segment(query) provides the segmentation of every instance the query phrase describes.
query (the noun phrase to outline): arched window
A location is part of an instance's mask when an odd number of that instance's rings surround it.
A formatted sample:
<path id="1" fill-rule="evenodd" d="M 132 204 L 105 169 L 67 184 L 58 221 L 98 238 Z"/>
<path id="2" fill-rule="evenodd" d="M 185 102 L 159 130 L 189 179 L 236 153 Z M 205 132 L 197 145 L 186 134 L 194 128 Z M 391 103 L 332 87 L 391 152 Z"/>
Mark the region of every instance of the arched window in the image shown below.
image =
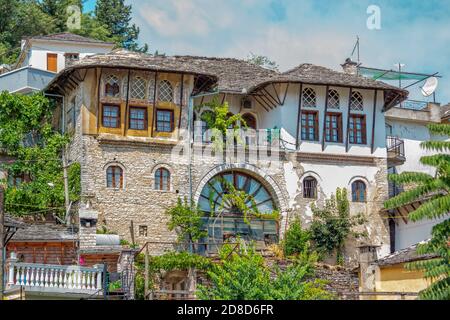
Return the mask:
<path id="1" fill-rule="evenodd" d="M 155 188 L 156 190 L 165 191 L 169 191 L 170 189 L 170 173 L 167 169 L 163 168 L 158 168 L 155 173 Z"/>
<path id="2" fill-rule="evenodd" d="M 339 94 L 336 90 L 332 89 L 330 89 L 328 95 L 328 108 L 331 109 L 339 109 L 340 107 L 340 98 Z"/>
<path id="3" fill-rule="evenodd" d="M 234 204 L 227 201 L 224 203 L 224 195 L 229 194 L 232 189 L 244 192 L 247 196 L 245 203 L 248 208 L 252 208 L 254 207 L 262 214 L 269 214 L 276 210 L 276 206 L 273 198 L 269 191 L 262 183 L 253 177 L 242 172 L 228 171 L 217 175 L 209 181 L 203 189 L 200 196 L 199 203 L 199 208 L 209 215 L 221 212 L 225 215 L 239 215 L 243 214 Z"/>
<path id="4" fill-rule="evenodd" d="M 107 168 L 107 187 L 110 188 L 122 189 L 123 187 L 123 170 L 121 167 L 117 166 L 111 166 Z"/>
<path id="5" fill-rule="evenodd" d="M 146 92 L 147 84 L 146 80 L 140 77 L 135 77 L 132 82 L 131 84 L 130 93 L 131 98 L 136 99 L 142 99 L 142 100 L 146 98 Z"/>
<path id="6" fill-rule="evenodd" d="M 305 88 L 302 93 L 302 103 L 303 107 L 310 108 L 316 108 L 316 93 L 314 89 L 310 88 Z"/>
<path id="7" fill-rule="evenodd" d="M 357 91 L 353 91 L 352 93 L 350 105 L 350 109 L 354 111 L 363 111 L 364 104 L 363 101 L 363 97 L 361 93 Z"/>
<path id="8" fill-rule="evenodd" d="M 306 177 L 303 181 L 303 197 L 309 199 L 316 199 L 317 197 L 317 180 L 313 177 Z"/>
<path id="9" fill-rule="evenodd" d="M 173 88 L 172 84 L 168 81 L 166 80 L 164 80 L 159 83 L 159 101 L 166 102 L 173 102 L 173 94 L 174 96 Z"/>
<path id="10" fill-rule="evenodd" d="M 366 202 L 367 198 L 366 197 L 366 185 L 363 181 L 359 180 L 358 180 L 352 183 L 352 201 L 355 202 Z"/>
<path id="11" fill-rule="evenodd" d="M 253 114 L 247 113 L 242 116 L 242 117 L 246 123 L 247 127 L 256 130 L 257 128 L 257 124 L 256 119 Z"/>
<path id="12" fill-rule="evenodd" d="M 120 92 L 119 78 L 117 76 L 113 75 L 108 75 L 105 80 L 105 96 L 111 97 L 115 97 L 119 96 Z"/>

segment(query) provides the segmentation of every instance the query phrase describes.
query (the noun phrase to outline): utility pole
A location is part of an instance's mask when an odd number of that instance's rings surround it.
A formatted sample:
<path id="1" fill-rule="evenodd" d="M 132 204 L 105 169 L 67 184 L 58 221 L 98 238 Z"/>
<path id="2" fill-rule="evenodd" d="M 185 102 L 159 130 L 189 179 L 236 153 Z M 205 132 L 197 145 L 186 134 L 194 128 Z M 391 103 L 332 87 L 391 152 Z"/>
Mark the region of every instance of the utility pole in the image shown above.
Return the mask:
<path id="1" fill-rule="evenodd" d="M 4 201 L 4 188 L 1 184 L 0 187 L 0 301 L 4 300 L 3 299 L 4 285 L 4 260 L 5 234 L 5 228 L 4 226 L 5 222 Z"/>
<path id="2" fill-rule="evenodd" d="M 63 148 L 62 156 L 63 172 L 64 186 L 65 206 L 65 218 L 66 224 L 69 224 L 70 210 L 69 186 L 68 177 L 68 167 L 66 155 L 66 147 Z"/>

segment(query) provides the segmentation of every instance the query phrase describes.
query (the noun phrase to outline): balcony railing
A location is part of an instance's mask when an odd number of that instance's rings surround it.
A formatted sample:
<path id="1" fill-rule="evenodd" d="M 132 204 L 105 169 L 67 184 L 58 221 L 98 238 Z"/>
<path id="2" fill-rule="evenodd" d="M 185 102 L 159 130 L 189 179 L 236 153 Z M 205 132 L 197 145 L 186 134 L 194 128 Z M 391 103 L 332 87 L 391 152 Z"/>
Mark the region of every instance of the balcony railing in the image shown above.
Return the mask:
<path id="1" fill-rule="evenodd" d="M 405 100 L 397 106 L 397 107 L 405 109 L 416 110 L 421 110 L 425 109 L 428 105 L 428 103 L 427 101 L 409 100 Z"/>
<path id="2" fill-rule="evenodd" d="M 396 137 L 391 136 L 387 136 L 387 151 L 388 161 L 393 165 L 399 165 L 404 163 L 406 159 L 405 156 L 405 146 L 404 141 Z"/>
<path id="3" fill-rule="evenodd" d="M 73 266 L 47 265 L 40 264 L 18 263 L 13 262 L 9 265 L 7 286 L 10 288 L 20 287 L 24 287 L 26 292 L 37 292 L 51 294 L 74 294 L 97 295 L 103 294 L 103 264 L 92 268 Z"/>

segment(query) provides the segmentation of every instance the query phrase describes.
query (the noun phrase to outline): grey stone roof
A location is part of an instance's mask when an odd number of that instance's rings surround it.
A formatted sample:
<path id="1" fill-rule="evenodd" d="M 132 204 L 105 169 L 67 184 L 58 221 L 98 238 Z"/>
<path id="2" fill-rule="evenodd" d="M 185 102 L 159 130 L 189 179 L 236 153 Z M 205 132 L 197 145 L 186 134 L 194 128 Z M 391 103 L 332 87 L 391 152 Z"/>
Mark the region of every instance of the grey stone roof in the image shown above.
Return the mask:
<path id="1" fill-rule="evenodd" d="M 76 228 L 72 233 L 72 230 L 66 226 L 53 223 L 25 223 L 17 232 L 13 237 L 11 241 L 14 242 L 20 242 L 24 241 L 29 242 L 64 242 L 73 241 L 77 239 L 77 232 Z"/>
<path id="2" fill-rule="evenodd" d="M 450 119 L 450 103 L 441 107 L 441 116 L 442 120 Z"/>
<path id="3" fill-rule="evenodd" d="M 6 215 L 4 219 L 5 225 L 5 227 L 14 228 L 20 228 L 24 226 L 25 225 L 21 222 L 15 219 L 8 215 Z"/>
<path id="4" fill-rule="evenodd" d="M 407 98 L 408 92 L 382 82 L 355 75 L 349 74 L 310 64 L 303 64 L 284 73 L 277 72 L 253 64 L 246 61 L 232 58 L 215 58 L 192 56 L 158 56 L 132 52 L 122 49 L 118 49 L 106 54 L 98 54 L 87 57 L 67 68 L 50 85 L 76 69 L 100 67 L 142 69 L 155 71 L 183 73 L 208 76 L 218 80 L 218 89 L 222 92 L 242 93 L 244 89 L 249 93 L 256 91 L 260 88 L 274 82 L 291 82 L 324 85 L 330 85 L 360 88 L 387 90 L 387 101 L 391 106 Z"/>
<path id="5" fill-rule="evenodd" d="M 86 37 L 71 33 L 65 32 L 66 33 L 61 33 L 45 35 L 35 36 L 27 38 L 29 40 L 36 40 L 57 41 L 65 41 L 80 42 L 87 43 L 108 44 L 113 44 L 115 43 L 107 42 L 103 41 Z"/>
<path id="6" fill-rule="evenodd" d="M 280 74 L 276 77 L 267 81 L 268 82 L 300 82 L 310 84 L 347 86 L 349 87 L 362 88 L 394 90 L 408 94 L 408 92 L 380 81 L 376 81 L 360 75 L 356 75 L 343 72 L 339 72 L 328 68 L 307 63 L 305 63 Z M 264 85 L 262 82 L 259 86 Z"/>
<path id="7" fill-rule="evenodd" d="M 437 255 L 428 254 L 426 255 L 418 255 L 416 251 L 419 244 L 416 244 L 409 247 L 399 251 L 393 253 L 385 257 L 378 259 L 376 263 L 380 266 L 386 266 L 404 263 L 415 261 L 431 259 L 437 257 Z M 424 243 L 426 242 L 421 242 Z"/>

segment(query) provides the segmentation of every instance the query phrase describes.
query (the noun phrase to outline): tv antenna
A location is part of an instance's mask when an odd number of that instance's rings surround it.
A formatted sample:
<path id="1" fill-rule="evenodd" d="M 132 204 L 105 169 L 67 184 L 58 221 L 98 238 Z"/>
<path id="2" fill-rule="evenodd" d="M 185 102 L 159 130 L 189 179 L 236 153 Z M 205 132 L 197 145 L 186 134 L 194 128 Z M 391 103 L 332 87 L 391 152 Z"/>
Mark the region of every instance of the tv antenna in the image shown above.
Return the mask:
<path id="1" fill-rule="evenodd" d="M 359 36 L 356 37 L 357 39 L 351 54 L 351 57 L 353 57 L 355 53 L 356 50 L 357 54 L 357 61 L 359 65 L 360 61 L 360 40 Z"/>

